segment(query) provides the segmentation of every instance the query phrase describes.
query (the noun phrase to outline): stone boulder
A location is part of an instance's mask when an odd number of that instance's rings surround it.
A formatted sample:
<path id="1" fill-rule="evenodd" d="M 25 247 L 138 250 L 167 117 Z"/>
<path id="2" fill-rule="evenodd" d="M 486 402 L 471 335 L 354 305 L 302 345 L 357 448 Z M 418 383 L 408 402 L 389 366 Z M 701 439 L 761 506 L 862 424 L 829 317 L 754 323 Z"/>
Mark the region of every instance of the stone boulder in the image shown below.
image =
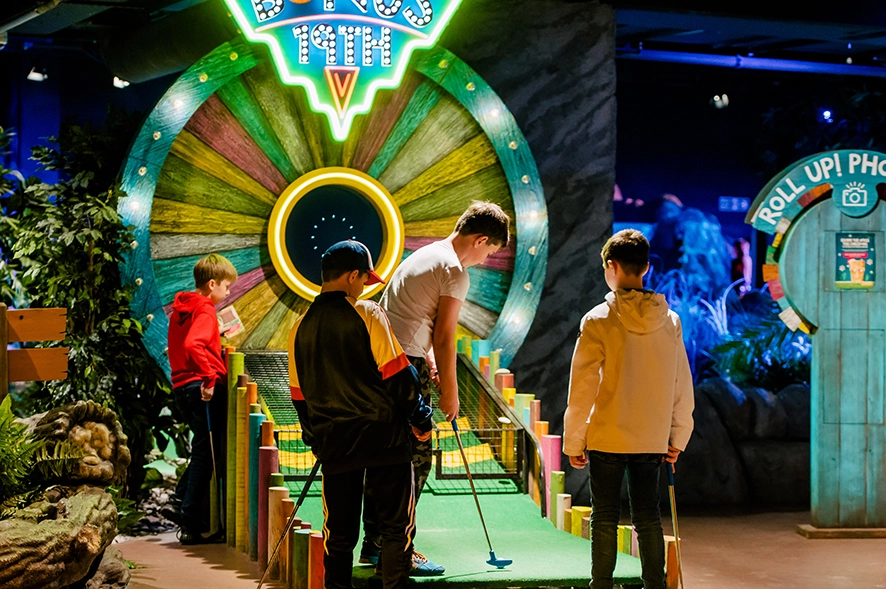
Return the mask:
<path id="1" fill-rule="evenodd" d="M 752 429 L 752 437 L 756 439 L 783 439 L 787 437 L 788 425 L 787 415 L 783 406 L 778 403 L 775 394 L 761 388 L 747 388 L 744 392 L 752 407 L 751 417 Z"/>
<path id="2" fill-rule="evenodd" d="M 810 500 L 810 450 L 808 442 L 779 440 L 756 440 L 741 443 L 737 446 L 746 471 L 751 500 L 757 504 L 808 504 Z"/>
<path id="3" fill-rule="evenodd" d="M 811 410 L 810 388 L 803 384 L 794 384 L 786 387 L 776 394 L 776 401 L 785 413 L 787 421 L 787 437 L 796 440 L 810 440 Z"/>
<path id="4" fill-rule="evenodd" d="M 18 512 L 18 518 L 0 521 L 0 587 L 7 589 L 60 589 L 83 579 L 90 571 L 96 558 L 109 546 L 116 535 L 117 511 L 112 497 L 101 488 L 86 485 L 78 487 L 52 487 L 44 493 L 43 499 Z"/>
<path id="5" fill-rule="evenodd" d="M 687 504 L 708 504 L 741 503 L 748 499 L 748 491 L 741 461 L 728 431 L 723 422 L 709 395 L 700 386 L 696 388 L 694 417 L 695 428 L 687 448 L 678 461 L 676 467 L 680 501 Z"/>
<path id="6" fill-rule="evenodd" d="M 84 589 L 125 589 L 129 584 L 131 577 L 131 573 L 120 550 L 112 546 L 105 551 L 100 564 L 95 574 L 83 584 Z"/>
<path id="7" fill-rule="evenodd" d="M 752 405 L 743 391 L 731 383 L 721 378 L 710 378 L 696 385 L 696 403 L 701 395 L 707 397 L 716 411 L 731 439 L 736 442 L 751 438 L 752 429 L 751 420 Z"/>

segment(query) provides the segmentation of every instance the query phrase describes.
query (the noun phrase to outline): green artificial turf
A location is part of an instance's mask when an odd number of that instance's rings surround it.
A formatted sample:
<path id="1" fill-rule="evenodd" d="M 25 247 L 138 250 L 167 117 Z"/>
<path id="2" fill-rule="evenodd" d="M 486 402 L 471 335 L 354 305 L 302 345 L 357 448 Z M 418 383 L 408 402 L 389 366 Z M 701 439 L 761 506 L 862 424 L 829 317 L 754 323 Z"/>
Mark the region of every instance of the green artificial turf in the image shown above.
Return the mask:
<path id="1" fill-rule="evenodd" d="M 525 494 L 481 495 L 480 500 L 496 556 L 501 559 L 512 559 L 514 563 L 501 571 L 486 564 L 489 552 L 472 495 L 442 496 L 423 494 L 417 508 L 418 524 L 416 547 L 434 562 L 446 567 L 446 574 L 438 577 L 412 578 L 413 582 L 424 589 L 455 584 L 465 587 L 584 587 L 588 585 L 590 569 L 590 542 L 558 530 L 547 520 L 541 518 L 538 506 Z M 640 559 L 619 553 L 615 575 L 615 584 L 640 584 Z M 320 498 L 309 497 L 298 513 L 304 521 L 310 521 L 317 530 L 322 520 L 322 507 Z M 373 566 L 355 565 L 354 587 L 381 588 L 381 579 L 373 574 Z M 359 543 L 355 551 L 355 563 L 359 553 Z"/>

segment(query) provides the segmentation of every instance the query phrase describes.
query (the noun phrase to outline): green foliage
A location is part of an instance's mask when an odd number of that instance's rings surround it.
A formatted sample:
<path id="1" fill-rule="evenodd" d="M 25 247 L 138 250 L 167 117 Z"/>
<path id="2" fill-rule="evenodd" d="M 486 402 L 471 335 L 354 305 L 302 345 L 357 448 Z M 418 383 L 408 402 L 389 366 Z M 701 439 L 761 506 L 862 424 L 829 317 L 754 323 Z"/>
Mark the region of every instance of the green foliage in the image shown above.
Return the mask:
<path id="1" fill-rule="evenodd" d="M 0 509 L 10 501 L 31 490 L 29 478 L 34 464 L 33 458 L 38 448 L 42 447 L 42 442 L 31 440 L 26 431 L 26 427 L 15 420 L 11 408 L 11 398 L 7 397 L 0 405 Z M 12 504 L 19 503 L 12 500 Z"/>
<path id="2" fill-rule="evenodd" d="M 52 451 L 48 450 L 48 445 L 41 444 L 32 457 L 33 463 L 33 472 L 43 481 L 62 481 L 72 468 L 87 455 L 85 450 L 69 441 L 63 441 L 53 445 Z"/>
<path id="3" fill-rule="evenodd" d="M 138 118 L 112 112 L 104 129 L 72 125 L 66 126 L 51 146 L 33 147 L 33 157 L 47 170 L 59 171 L 60 182 L 50 185 L 33 178 L 19 181 L 0 168 L 0 177 L 4 177 L 0 237 L 3 258 L 0 273 L 0 295 L 7 304 L 20 306 L 24 300 L 30 307 L 63 307 L 67 309 L 67 335 L 62 345 L 70 348 L 67 380 L 32 384 L 18 397 L 17 412 L 37 412 L 81 399 L 91 399 L 113 409 L 122 423 L 133 458 L 129 471 L 129 488 L 137 492 L 141 487 L 145 455 L 153 448 L 154 435 L 166 440 L 180 435 L 168 408 L 173 405 L 171 392 L 162 373 L 141 345 L 142 325 L 130 315 L 129 306 L 134 289 L 120 285 L 119 265 L 133 240 L 132 229 L 124 225 L 117 212 L 118 199 L 124 196 L 116 176 L 138 122 Z M 0 147 L 8 143 L 8 134 L 0 133 Z"/>
<path id="4" fill-rule="evenodd" d="M 113 498 L 118 514 L 117 528 L 119 534 L 128 534 L 133 526 L 144 517 L 147 513 L 137 509 L 136 502 L 123 496 L 121 487 L 111 486 L 105 489 Z"/>
<path id="5" fill-rule="evenodd" d="M 776 393 L 791 384 L 809 383 L 811 342 L 808 336 L 801 332 L 791 332 L 778 317 L 776 305 L 771 305 L 765 312 L 747 313 L 734 317 L 730 332 L 724 336 L 722 342 L 711 350 L 716 371 L 740 387 L 759 387 Z"/>

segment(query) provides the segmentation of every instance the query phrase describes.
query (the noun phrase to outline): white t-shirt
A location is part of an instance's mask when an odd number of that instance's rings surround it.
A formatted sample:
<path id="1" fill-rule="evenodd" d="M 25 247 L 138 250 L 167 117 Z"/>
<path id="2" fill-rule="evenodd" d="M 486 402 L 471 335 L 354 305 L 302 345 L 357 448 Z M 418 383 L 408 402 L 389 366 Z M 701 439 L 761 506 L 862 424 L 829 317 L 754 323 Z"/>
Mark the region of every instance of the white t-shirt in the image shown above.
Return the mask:
<path id="1" fill-rule="evenodd" d="M 447 296 L 464 301 L 470 285 L 469 274 L 459 261 L 450 242 L 443 240 L 422 247 L 402 262 L 389 281 L 380 302 L 387 314 L 395 335 L 405 353 L 410 356 L 423 357 L 432 349 L 433 330 L 438 311 L 440 297 Z"/>

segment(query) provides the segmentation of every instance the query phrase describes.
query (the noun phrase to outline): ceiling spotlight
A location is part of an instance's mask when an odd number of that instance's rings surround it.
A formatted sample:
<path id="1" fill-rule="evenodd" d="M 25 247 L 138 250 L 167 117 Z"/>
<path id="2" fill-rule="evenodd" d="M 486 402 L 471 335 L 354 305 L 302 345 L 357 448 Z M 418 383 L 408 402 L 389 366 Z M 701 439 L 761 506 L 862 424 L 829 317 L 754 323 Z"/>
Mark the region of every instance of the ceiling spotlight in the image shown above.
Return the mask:
<path id="1" fill-rule="evenodd" d="M 828 123 L 832 123 L 833 121 L 833 114 L 831 110 L 829 109 L 823 109 L 821 112 L 821 116 L 823 121 Z"/>
<path id="2" fill-rule="evenodd" d="M 27 77 L 28 80 L 38 82 L 43 82 L 49 77 L 44 68 L 32 67 Z"/>
<path id="3" fill-rule="evenodd" d="M 127 81 L 119 78 L 120 77 L 114 76 L 113 82 L 113 86 L 120 89 L 128 87 L 131 83 Z"/>
<path id="4" fill-rule="evenodd" d="M 851 57 L 847 57 L 846 59 L 846 63 L 850 65 L 854 62 L 853 61 Z"/>
<path id="5" fill-rule="evenodd" d="M 728 107 L 730 102 L 728 95 L 724 93 L 724 94 L 720 95 L 716 95 L 712 98 L 711 103 L 714 107 L 718 109 L 722 109 Z"/>

